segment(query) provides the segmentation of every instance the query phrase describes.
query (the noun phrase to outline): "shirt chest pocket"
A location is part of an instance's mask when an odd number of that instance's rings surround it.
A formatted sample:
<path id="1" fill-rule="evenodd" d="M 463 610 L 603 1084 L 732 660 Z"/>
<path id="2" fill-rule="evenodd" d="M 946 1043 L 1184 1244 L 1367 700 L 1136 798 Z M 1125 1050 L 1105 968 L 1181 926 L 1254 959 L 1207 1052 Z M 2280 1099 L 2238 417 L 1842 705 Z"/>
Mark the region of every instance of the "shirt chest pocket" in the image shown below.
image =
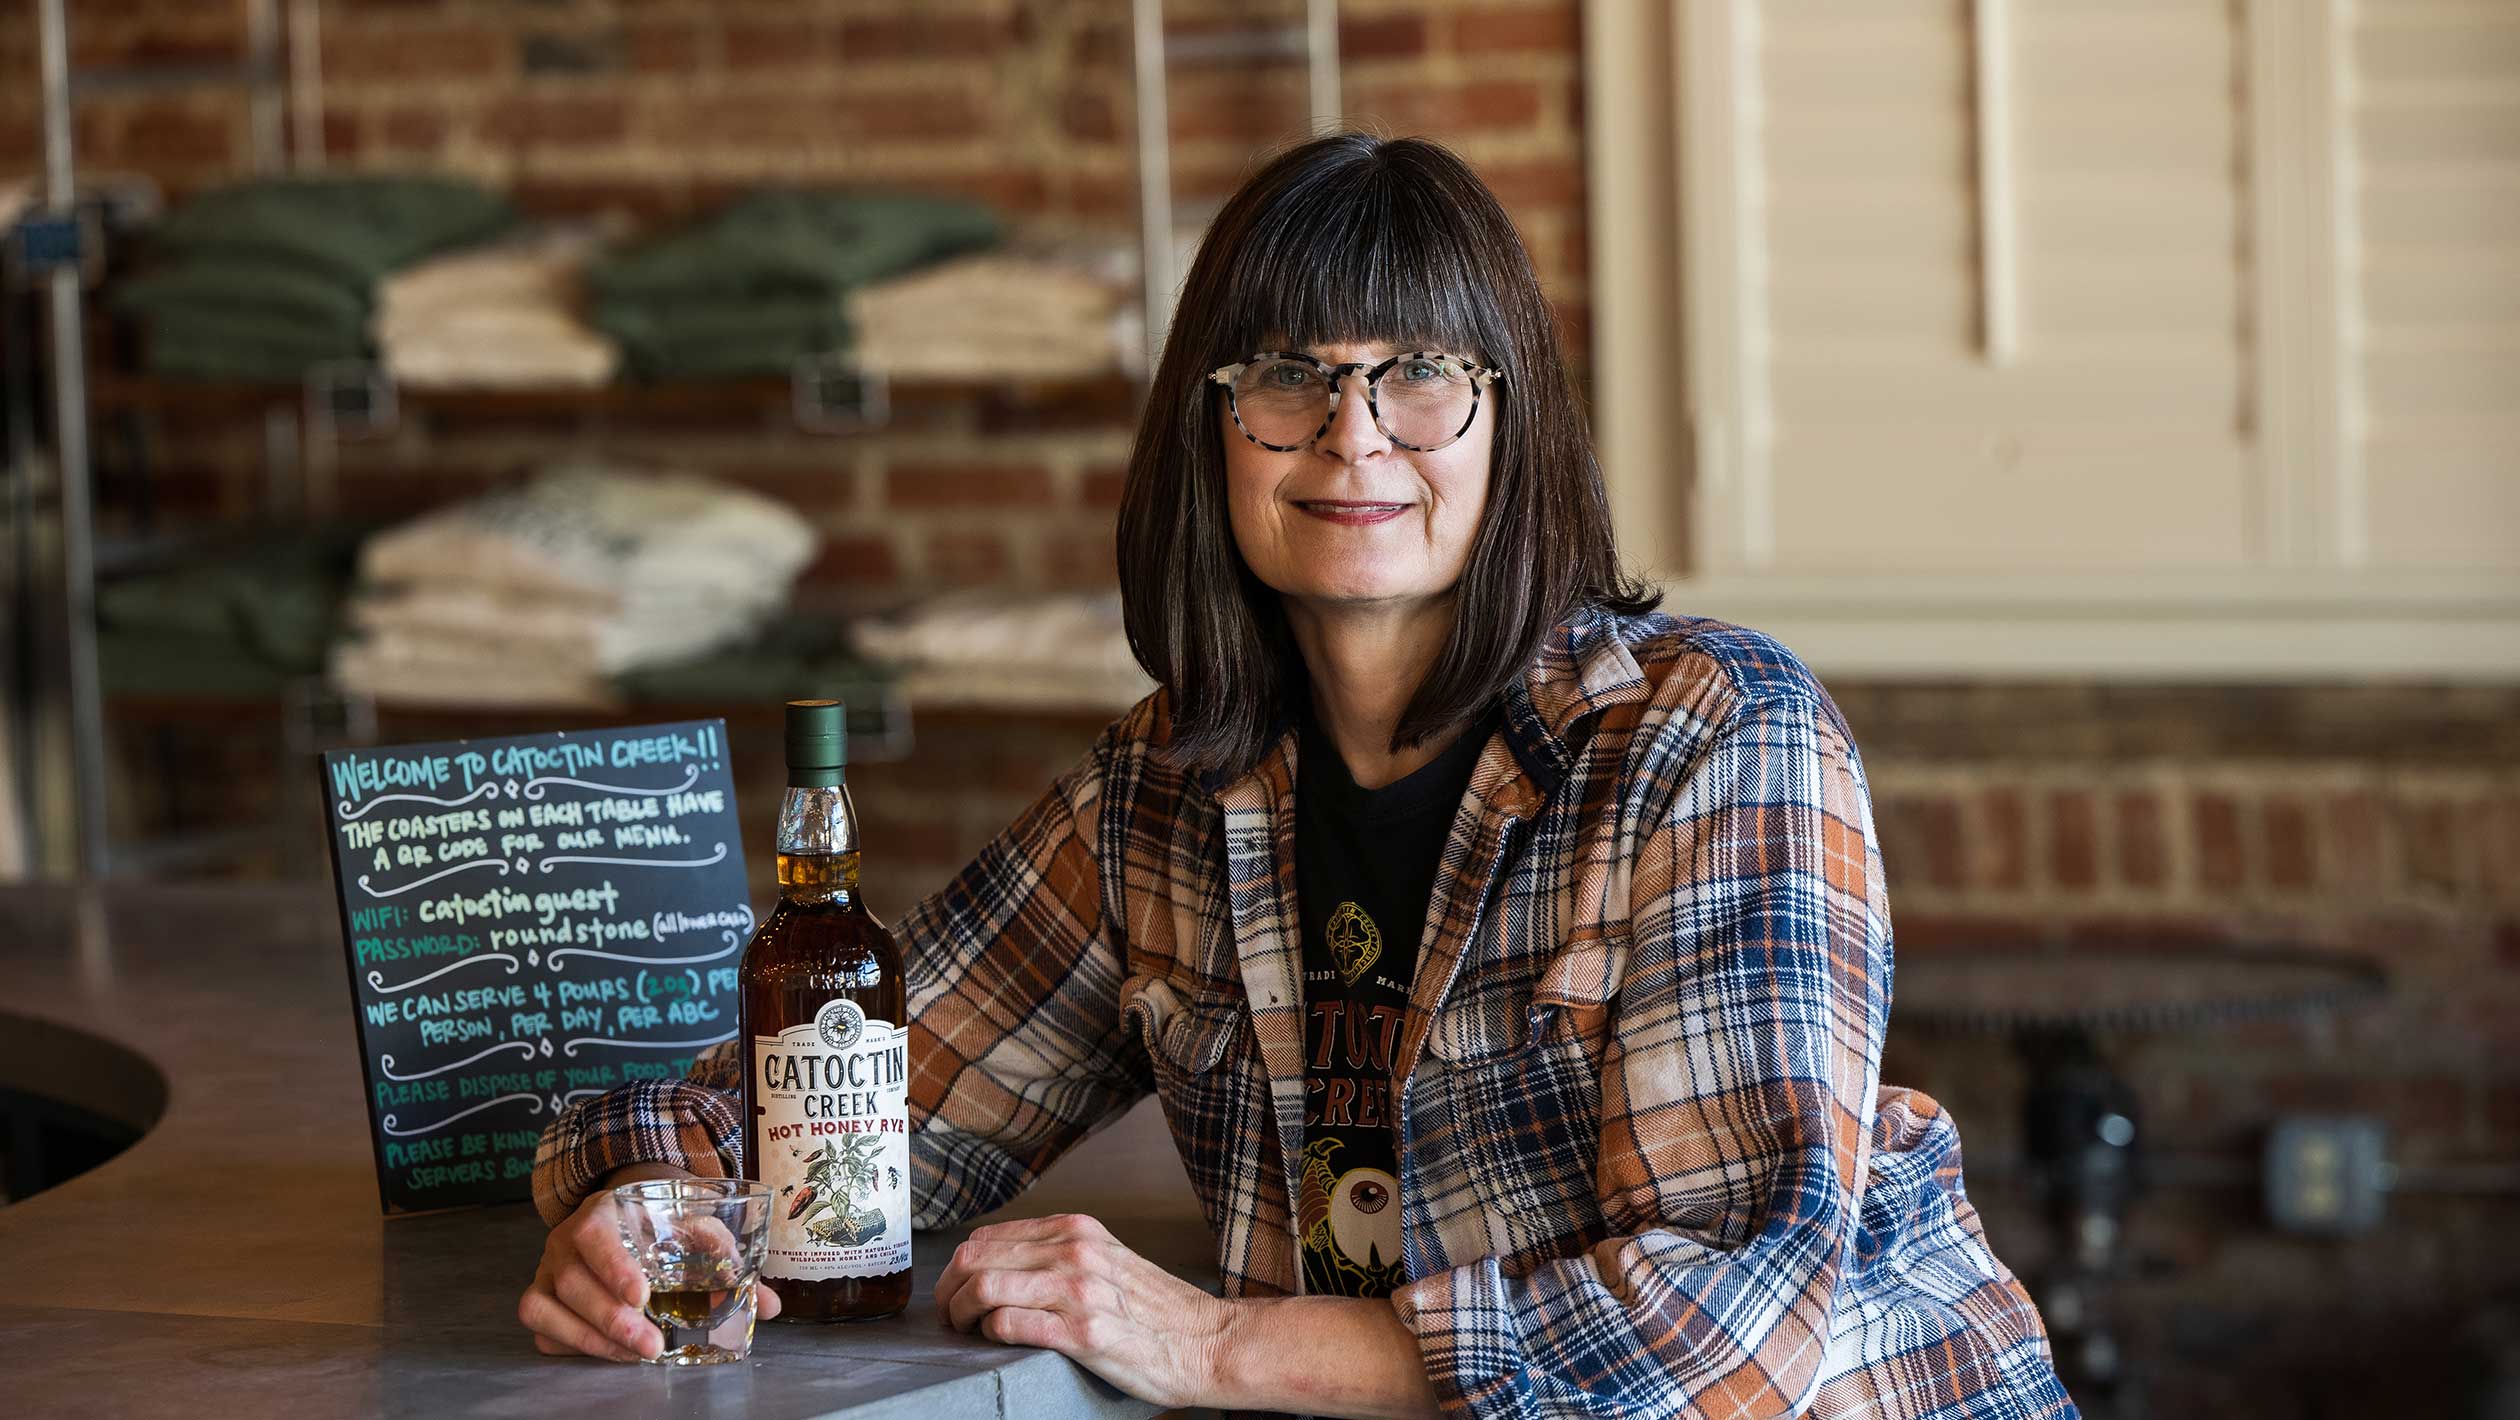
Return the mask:
<path id="1" fill-rule="evenodd" d="M 1606 1038 L 1609 1004 L 1623 976 L 1629 943 L 1623 931 L 1573 938 L 1533 973 L 1526 959 L 1490 963 L 1457 979 L 1430 1028 L 1425 1051 L 1449 1065 L 1469 1066 L 1520 1058 L 1536 1044 L 1578 1045 L 1596 1059 Z"/>
<path id="2" fill-rule="evenodd" d="M 1142 1037 L 1157 1067 L 1159 1087 L 1165 1074 L 1196 1076 L 1212 1073 L 1232 1055 L 1248 1034 L 1250 1017 L 1247 1001 L 1237 994 L 1186 995 L 1173 983 L 1159 978 L 1139 977 L 1125 983 L 1122 991 L 1123 1015 L 1138 1017 Z"/>
<path id="3" fill-rule="evenodd" d="M 1158 978 L 1134 977 L 1123 984 L 1123 1016 L 1135 1016 L 1150 1059 L 1155 1090 L 1184 1167 L 1208 1209 L 1211 1226 L 1225 1227 L 1224 1201 L 1260 1169 L 1254 1153 L 1269 1132 L 1266 1086 L 1246 1057 L 1255 1048 L 1247 999 L 1237 990 L 1227 994 L 1186 994 L 1176 983 Z"/>
<path id="4" fill-rule="evenodd" d="M 1536 969 L 1508 958 L 1457 978 L 1433 1024 L 1409 1091 L 1413 1147 L 1424 1147 L 1425 1188 L 1430 1196 L 1478 1201 L 1438 1223 L 1456 1256 L 1489 1254 L 1525 1262 L 1568 1255 L 1603 1234 L 1601 1203 L 1595 1188 L 1600 1154 L 1601 1077 L 1609 1039 L 1610 1011 L 1627 959 L 1627 941 L 1594 935 L 1571 940 Z"/>

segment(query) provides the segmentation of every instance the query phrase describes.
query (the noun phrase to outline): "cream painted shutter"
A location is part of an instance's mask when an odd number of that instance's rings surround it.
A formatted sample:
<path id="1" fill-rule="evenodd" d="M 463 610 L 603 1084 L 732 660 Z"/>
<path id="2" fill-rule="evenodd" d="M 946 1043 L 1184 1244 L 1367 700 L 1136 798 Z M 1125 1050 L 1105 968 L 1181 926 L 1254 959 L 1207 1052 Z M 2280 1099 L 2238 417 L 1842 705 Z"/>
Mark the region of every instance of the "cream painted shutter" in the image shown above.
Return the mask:
<path id="1" fill-rule="evenodd" d="M 2059 674 L 2210 679 L 2407 676 L 2504 682 L 2520 676 L 2520 0 L 1691 0 L 1668 9 L 1585 0 L 1595 289 L 1636 293 L 1595 309 L 1604 469 L 1624 539 L 1669 571 L 1676 605 L 1771 631 L 1826 671 L 1892 675 Z M 1660 450 L 1686 447 L 1685 481 Z"/>
<path id="2" fill-rule="evenodd" d="M 2357 549 L 2378 567 L 2520 566 L 2520 0 L 2455 3 L 2364 0 L 2350 11 L 2347 117 L 2353 152 L 2350 213 L 2359 230 L 2359 271 L 2352 289 L 2359 302 L 2363 427 L 2357 432 L 2368 546 Z"/>
<path id="3" fill-rule="evenodd" d="M 2002 58 L 2010 103 L 1989 117 L 2010 149 L 2010 192 L 1976 176 L 1977 106 L 2002 100 L 1974 90 L 1971 6 L 1962 0 L 1811 1 L 1760 6 L 1753 49 L 1760 108 L 1753 142 L 1764 229 L 1765 348 L 1748 351 L 1762 369 L 1774 435 L 1765 466 L 1769 553 L 1743 547 L 1743 563 L 1783 573 L 1982 572 L 2228 568 L 2266 554 L 2247 430 L 2250 383 L 2238 31 L 2231 7 L 2194 0 L 2012 0 Z M 1982 339 L 1981 201 L 2003 202 L 2013 229 L 2014 353 L 1999 362 Z"/>

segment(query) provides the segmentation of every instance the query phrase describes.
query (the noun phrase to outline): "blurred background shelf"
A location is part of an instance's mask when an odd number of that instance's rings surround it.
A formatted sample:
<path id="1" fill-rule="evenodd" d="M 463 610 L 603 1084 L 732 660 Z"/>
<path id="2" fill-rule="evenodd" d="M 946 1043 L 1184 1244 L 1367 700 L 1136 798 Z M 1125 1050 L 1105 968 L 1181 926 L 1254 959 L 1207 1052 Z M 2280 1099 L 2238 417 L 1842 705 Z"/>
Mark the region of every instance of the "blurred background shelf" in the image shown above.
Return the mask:
<path id="1" fill-rule="evenodd" d="M 744 483 L 844 524 L 807 575 L 821 595 L 855 604 L 987 584 L 1057 588 L 1109 581 L 1107 521 L 1118 494 L 1117 453 L 1143 406 L 1144 381 L 1117 370 L 1051 377 L 877 379 L 882 399 L 857 403 L 849 371 L 800 368 L 797 376 L 556 388 L 417 388 L 354 370 L 299 384 L 150 378 L 127 317 L 109 317 L 95 284 L 159 215 L 243 175 L 439 174 L 490 184 L 526 219 L 623 218 L 658 232 L 766 185 L 882 188 L 986 204 L 1015 232 L 1049 204 L 1026 180 L 982 181 L 923 160 L 878 179 L 850 164 L 835 173 L 809 143 L 772 143 L 782 160 L 745 183 L 703 176 L 601 191 L 482 173 L 451 152 L 386 159 L 349 109 L 376 83 L 430 77 L 447 56 L 427 38 L 470 44 L 423 15 L 416 49 L 319 0 L 252 0 L 187 18 L 178 38 L 155 33 L 162 15 L 37 0 L 8 51 L 32 77 L 27 131 L 45 141 L 37 206 L 85 233 L 72 262 L 40 274 L 51 290 L 46 358 L 12 364 L 10 529 L 25 629 L 13 643 L 14 783 L 44 859 L 104 871 L 112 845 L 95 616 L 96 580 L 208 553 L 229 521 L 304 527 L 409 515 L 501 485 L 538 458 L 518 447 L 530 437 L 640 434 L 639 459 Z M 1135 232 L 1135 326 L 1120 367 L 1160 346 L 1186 245 L 1260 145 L 1339 119 L 1343 33 L 1333 0 L 1287 0 L 1240 14 L 1169 21 L 1159 0 L 1131 0 L 1096 14 L 1023 19 L 821 19 L 810 25 L 878 63 L 847 66 L 849 85 L 882 86 L 885 55 L 952 61 L 1008 55 L 1017 41 L 1058 47 L 1086 79 L 1055 125 L 1070 141 L 1103 142 L 1120 161 L 1104 195 L 1026 234 L 1052 242 Z M 626 67 L 630 28 L 599 17 L 585 31 L 534 22 L 509 51 L 464 60 L 456 73 L 566 74 L 574 85 Z M 865 138 L 882 141 L 959 131 L 949 103 L 896 107 L 870 90 Z M 551 104 L 520 94 L 483 138 L 532 145 L 576 129 Z M 674 47 L 681 63 L 753 67 L 760 29 L 730 49 Z M 1219 105 L 1207 89 L 1227 73 L 1262 90 Z M 1011 524 L 1048 507 L 1059 526 L 1035 539 Z M 157 117 L 127 132 L 104 119 L 136 104 Z M 678 119 L 659 140 L 678 150 L 706 129 Z M 827 113 L 810 121 L 817 136 L 852 125 Z M 152 148 L 192 154 L 170 174 Z M 914 471 L 891 461 L 909 447 L 928 455 Z M 817 39 L 800 36 L 796 61 L 814 57 Z M 198 124 L 189 150 L 173 131 Z M 1044 704 L 1076 698 L 1054 685 Z"/>
<path id="2" fill-rule="evenodd" d="M 403 414 L 452 421 L 593 418 L 621 421 L 699 422 L 788 417 L 795 410 L 795 385 L 779 378 L 615 384 L 592 388 L 452 389 L 394 386 L 393 407 Z M 1143 398 L 1143 383 L 1116 373 L 1071 378 L 1006 380 L 918 379 L 886 382 L 894 417 L 914 419 L 944 410 L 977 410 L 985 428 L 1102 422 L 1132 414 Z M 272 407 L 297 407 L 309 398 L 304 385 L 182 380 L 100 372 L 91 385 L 91 406 L 98 412 L 214 417 L 254 415 Z"/>

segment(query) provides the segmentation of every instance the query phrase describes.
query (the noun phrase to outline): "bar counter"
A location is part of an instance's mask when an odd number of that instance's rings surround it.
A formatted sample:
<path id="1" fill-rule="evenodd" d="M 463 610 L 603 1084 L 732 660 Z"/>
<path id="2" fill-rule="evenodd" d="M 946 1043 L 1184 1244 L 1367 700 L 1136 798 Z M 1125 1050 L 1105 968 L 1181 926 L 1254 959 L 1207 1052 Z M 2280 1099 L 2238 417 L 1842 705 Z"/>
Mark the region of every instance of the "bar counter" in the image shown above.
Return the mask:
<path id="1" fill-rule="evenodd" d="M 380 1213 L 337 915 L 320 888 L 113 885 L 0 889 L 0 1085 L 137 1127 L 146 1135 L 103 1165 L 0 1210 L 0 1347 L 8 1356 L 8 1414 L 106 1416 L 358 1415 L 916 1417 L 920 1420 L 1147 1416 L 1152 1410 L 1056 1354 L 962 1337 L 936 1325 L 931 1285 L 957 1235 L 919 1236 L 915 1300 L 902 1318 L 845 1326 L 762 1325 L 750 1363 L 681 1369 L 540 1356 L 513 1314 L 544 1234 L 529 1204 L 388 1218 Z M 1094 1209 L 1120 1238 L 1177 1274 L 1214 1285 L 1208 1230 L 1166 1197 L 1133 1214 L 1131 1193 Z"/>

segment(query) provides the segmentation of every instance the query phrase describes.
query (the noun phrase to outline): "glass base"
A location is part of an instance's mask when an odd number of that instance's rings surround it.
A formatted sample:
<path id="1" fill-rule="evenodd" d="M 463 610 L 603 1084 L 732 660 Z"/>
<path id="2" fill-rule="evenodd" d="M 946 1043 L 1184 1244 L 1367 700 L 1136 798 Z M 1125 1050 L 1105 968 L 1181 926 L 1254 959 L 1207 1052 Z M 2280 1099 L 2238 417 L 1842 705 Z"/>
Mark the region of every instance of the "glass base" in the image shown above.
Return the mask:
<path id="1" fill-rule="evenodd" d="M 697 1366 L 740 1362 L 748 1359 L 748 1349 L 740 1350 L 705 1342 L 666 1350 L 648 1360 L 647 1364 L 673 1366 Z"/>
<path id="2" fill-rule="evenodd" d="M 648 1364 L 679 1366 L 709 1365 L 747 1360 L 755 1335 L 759 1316 L 753 1282 L 748 1278 L 730 1292 L 716 1294 L 725 1298 L 704 1325 L 682 1325 L 674 1315 L 661 1314 L 655 1307 L 653 1294 L 647 1316 L 660 1329 L 664 1347 Z"/>

